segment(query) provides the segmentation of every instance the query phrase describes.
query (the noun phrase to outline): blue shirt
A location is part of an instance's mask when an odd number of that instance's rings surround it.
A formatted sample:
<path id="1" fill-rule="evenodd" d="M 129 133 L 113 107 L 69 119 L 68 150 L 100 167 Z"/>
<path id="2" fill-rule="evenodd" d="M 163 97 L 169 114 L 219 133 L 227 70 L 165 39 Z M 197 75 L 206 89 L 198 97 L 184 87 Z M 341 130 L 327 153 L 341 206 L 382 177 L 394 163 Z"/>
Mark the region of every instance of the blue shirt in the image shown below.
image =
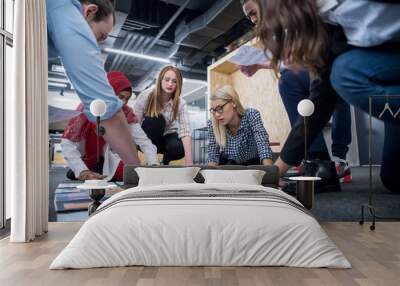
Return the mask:
<path id="1" fill-rule="evenodd" d="M 233 160 L 240 164 L 241 164 L 251 159 L 260 158 L 261 161 L 265 159 L 272 159 L 272 151 L 270 147 L 269 137 L 265 128 L 264 127 L 259 111 L 248 107 L 241 119 L 240 125 L 236 135 L 233 135 L 227 128 L 226 141 L 226 145 L 224 149 L 221 148 L 216 141 L 211 121 L 208 122 L 208 162 L 214 162 L 219 163 L 220 155 L 228 159 Z"/>
<path id="2" fill-rule="evenodd" d="M 101 52 L 92 30 L 82 15 L 82 6 L 78 0 L 46 0 L 47 17 L 48 39 L 48 52 L 49 58 L 60 57 L 65 69 L 66 73 L 75 89 L 85 108 L 84 113 L 91 121 L 95 121 L 95 117 L 90 112 L 90 103 L 95 99 L 100 99 L 104 100 L 107 106 L 107 112 L 101 119 L 108 119 L 115 115 L 121 108 L 123 104 L 121 100 L 116 96 L 108 81 L 104 68 L 104 64 L 101 58 Z"/>
<path id="3" fill-rule="evenodd" d="M 400 3 L 381 3 L 373 1 L 359 0 L 320 0 L 320 11 L 322 16 L 326 22 L 341 25 L 348 41 L 348 44 L 359 47 L 371 47 L 379 45 L 389 41 L 400 42 Z"/>

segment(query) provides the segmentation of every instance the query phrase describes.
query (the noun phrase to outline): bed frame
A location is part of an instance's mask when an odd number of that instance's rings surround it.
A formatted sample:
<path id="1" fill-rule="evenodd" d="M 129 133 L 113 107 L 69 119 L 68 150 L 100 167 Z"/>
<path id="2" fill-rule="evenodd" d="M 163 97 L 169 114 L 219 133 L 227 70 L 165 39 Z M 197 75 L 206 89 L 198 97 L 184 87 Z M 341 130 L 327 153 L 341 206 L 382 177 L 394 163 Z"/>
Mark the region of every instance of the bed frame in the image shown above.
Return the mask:
<path id="1" fill-rule="evenodd" d="M 262 185 L 267 187 L 278 188 L 279 180 L 279 169 L 275 166 L 254 165 L 250 166 L 232 165 L 228 165 L 215 167 L 202 165 L 194 165 L 202 170 L 209 169 L 234 170 L 262 170 L 266 172 L 262 180 Z M 182 168 L 185 166 L 151 166 L 129 165 L 124 166 L 123 179 L 123 184 L 122 188 L 126 189 L 138 186 L 139 179 L 138 175 L 134 169 L 138 167 L 155 168 Z M 93 189 L 89 191 L 89 195 L 93 202 L 89 205 L 88 210 L 89 215 L 95 212 L 100 205 L 101 204 L 100 200 L 104 197 L 105 193 L 105 189 Z M 204 178 L 199 172 L 195 178 L 195 182 L 200 183 L 204 183 Z"/>
<path id="2" fill-rule="evenodd" d="M 234 170 L 262 170 L 266 172 L 264 176 L 262 181 L 262 185 L 267 187 L 278 188 L 279 180 L 279 171 L 278 167 L 274 166 L 254 165 L 250 166 L 232 165 L 227 165 L 215 167 L 203 165 L 195 165 L 193 166 L 198 167 L 202 170 L 209 169 Z M 185 166 L 140 166 L 126 165 L 124 169 L 123 178 L 124 188 L 129 188 L 137 186 L 139 181 L 139 178 L 135 170 L 136 167 L 156 168 L 181 168 Z M 195 182 L 200 183 L 204 183 L 204 178 L 200 173 L 194 178 Z"/>

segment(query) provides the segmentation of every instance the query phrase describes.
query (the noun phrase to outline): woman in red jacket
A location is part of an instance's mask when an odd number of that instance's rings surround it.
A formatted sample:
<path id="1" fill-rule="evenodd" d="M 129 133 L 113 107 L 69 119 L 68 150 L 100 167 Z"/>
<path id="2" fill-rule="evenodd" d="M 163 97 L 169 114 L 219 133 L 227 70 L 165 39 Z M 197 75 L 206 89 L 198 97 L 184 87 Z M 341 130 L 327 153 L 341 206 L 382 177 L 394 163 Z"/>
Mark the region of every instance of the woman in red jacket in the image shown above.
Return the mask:
<path id="1" fill-rule="evenodd" d="M 121 181 L 122 177 L 124 164 L 117 155 L 111 151 L 106 141 L 101 136 L 97 142 L 96 128 L 96 124 L 89 121 L 86 116 L 82 113 L 69 121 L 64 133 L 61 145 L 63 154 L 70 168 L 67 177 L 71 179 L 87 180 L 90 179 L 102 179 L 106 178 Z M 108 79 L 116 95 L 122 100 L 124 104 L 122 109 L 128 122 L 129 128 L 136 144 L 140 146 L 144 154 L 148 164 L 158 164 L 156 152 L 156 148 L 151 142 L 143 131 L 132 109 L 127 104 L 132 94 L 132 86 L 128 78 L 122 72 L 112 71 L 107 74 Z M 98 141 L 101 156 L 99 162 L 97 162 L 97 145 Z M 83 104 L 80 104 L 76 110 L 83 112 Z"/>

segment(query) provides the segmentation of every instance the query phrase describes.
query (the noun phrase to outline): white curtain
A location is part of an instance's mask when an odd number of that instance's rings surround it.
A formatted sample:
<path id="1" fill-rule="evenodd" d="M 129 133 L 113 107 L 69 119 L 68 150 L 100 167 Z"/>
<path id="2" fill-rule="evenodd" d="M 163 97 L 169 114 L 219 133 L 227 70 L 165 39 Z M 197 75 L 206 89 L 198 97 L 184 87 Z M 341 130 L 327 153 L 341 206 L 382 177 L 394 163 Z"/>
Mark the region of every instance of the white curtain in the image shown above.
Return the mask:
<path id="1" fill-rule="evenodd" d="M 47 30 L 45 0 L 20 0 L 15 2 L 14 43 L 13 53 L 14 59 L 13 84 L 13 93 L 6 100 L 8 108 L 6 116 L 7 151 L 6 158 L 7 170 L 6 187 L 11 188 L 11 233 L 10 242 L 27 242 L 32 240 L 46 232 L 48 228 L 48 120 L 47 103 L 47 84 L 48 66 L 47 43 Z"/>

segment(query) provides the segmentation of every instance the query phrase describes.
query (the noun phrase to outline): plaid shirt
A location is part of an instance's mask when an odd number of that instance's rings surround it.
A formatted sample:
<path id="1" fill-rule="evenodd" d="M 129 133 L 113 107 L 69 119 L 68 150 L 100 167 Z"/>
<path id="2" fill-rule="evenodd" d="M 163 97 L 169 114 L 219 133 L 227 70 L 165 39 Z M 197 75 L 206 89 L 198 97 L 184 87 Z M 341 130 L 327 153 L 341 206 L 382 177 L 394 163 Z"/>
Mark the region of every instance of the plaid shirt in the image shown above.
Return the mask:
<path id="1" fill-rule="evenodd" d="M 222 150 L 216 141 L 211 121 L 208 121 L 208 137 L 209 141 L 208 150 L 208 162 L 214 162 L 219 163 L 220 156 L 233 160 L 240 164 L 257 157 L 262 161 L 264 159 L 272 159 L 272 152 L 269 141 L 269 137 L 265 128 L 264 127 L 259 111 L 251 108 L 248 108 L 241 119 L 240 126 L 235 136 L 227 128 L 227 138 L 226 147 Z"/>
<path id="2" fill-rule="evenodd" d="M 173 103 L 171 99 L 165 104 L 163 109 L 162 114 L 166 122 L 166 126 L 165 128 L 164 135 L 174 133 L 178 133 L 179 138 L 186 137 L 191 137 L 191 132 L 189 116 L 185 102 L 180 98 L 178 113 L 176 120 L 173 120 Z M 151 92 L 147 92 L 139 95 L 135 102 L 134 107 L 135 115 L 138 116 L 140 122 L 142 122 L 144 118 L 144 114 L 148 103 Z"/>

